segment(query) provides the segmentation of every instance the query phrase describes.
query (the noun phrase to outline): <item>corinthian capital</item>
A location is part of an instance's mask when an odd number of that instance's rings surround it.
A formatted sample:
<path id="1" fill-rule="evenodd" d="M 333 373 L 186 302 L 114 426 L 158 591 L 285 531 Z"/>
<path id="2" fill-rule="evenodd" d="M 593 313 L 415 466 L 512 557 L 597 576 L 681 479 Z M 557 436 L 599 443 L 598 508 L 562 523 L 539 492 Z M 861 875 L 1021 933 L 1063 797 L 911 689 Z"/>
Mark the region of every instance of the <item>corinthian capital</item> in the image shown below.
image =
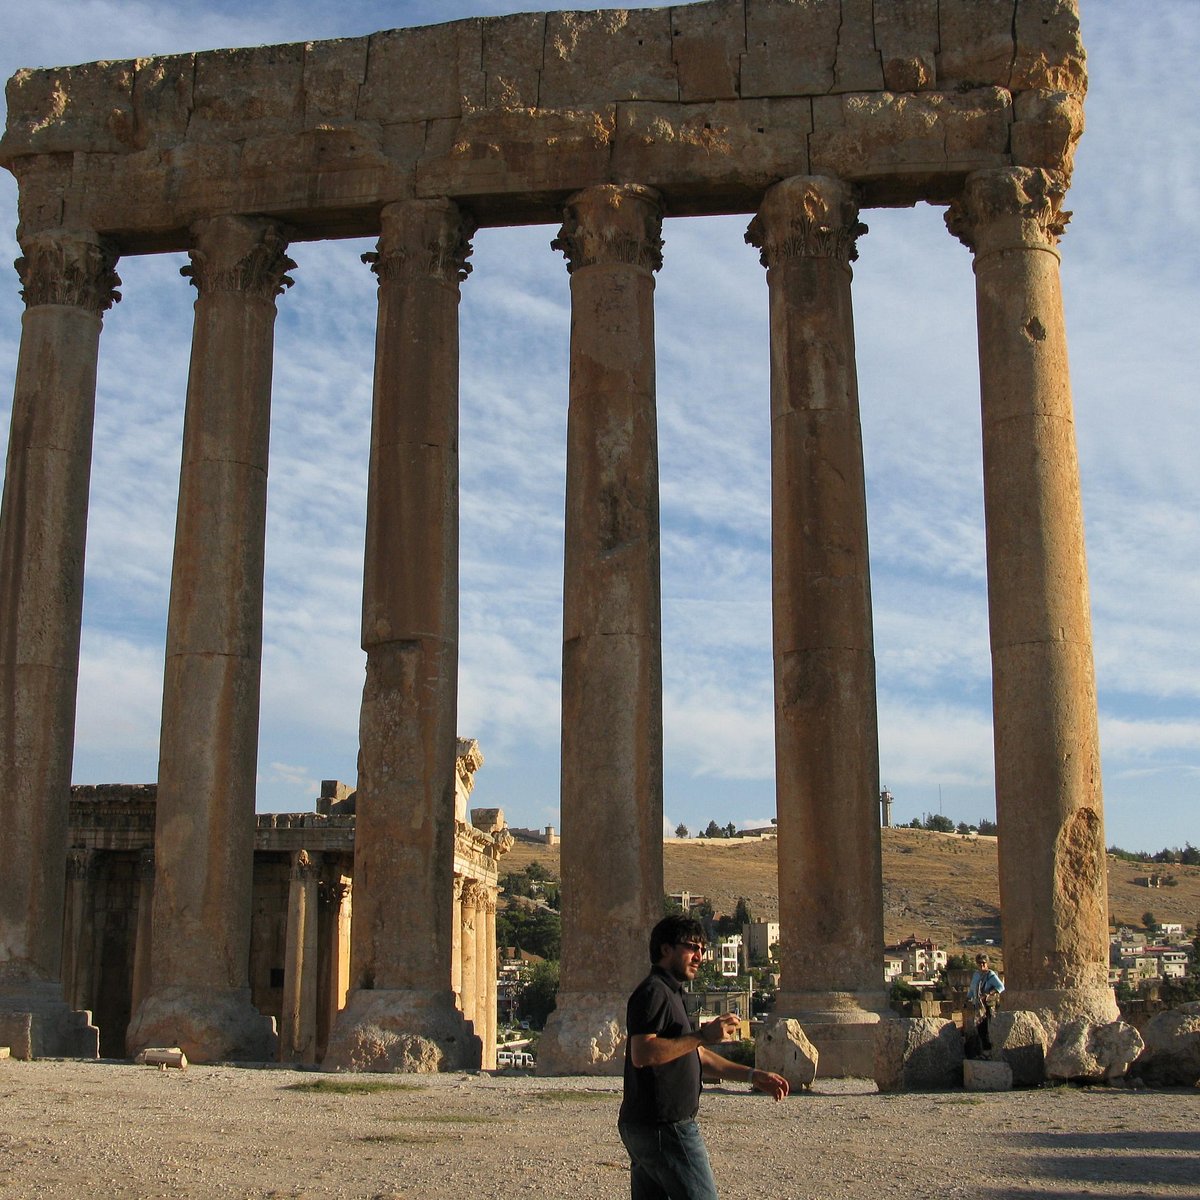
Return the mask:
<path id="1" fill-rule="evenodd" d="M 27 307 L 42 305 L 61 305 L 81 308 L 101 314 L 122 298 L 117 289 L 121 282 L 115 270 L 118 255 L 114 246 L 106 240 L 90 233 L 47 232 L 34 235 L 22 241 L 24 255 L 14 261 L 22 284 L 21 295 Z"/>
<path id="2" fill-rule="evenodd" d="M 388 205 L 381 212 L 381 235 L 375 251 L 362 254 L 362 261 L 369 264 L 381 284 L 397 278 L 412 277 L 430 278 L 456 287 L 472 270 L 467 260 L 472 252 L 471 238 L 475 230 L 474 223 L 451 201 L 443 199 L 399 201 Z"/>
<path id="3" fill-rule="evenodd" d="M 551 243 L 551 248 L 562 252 L 566 258 L 568 274 L 586 266 L 601 264 L 625 264 L 656 272 L 662 265 L 662 203 L 659 193 L 650 188 L 633 184 L 607 184 L 586 189 L 572 195 L 565 206 L 563 223 L 558 234 Z"/>
<path id="4" fill-rule="evenodd" d="M 270 219 L 229 215 L 201 220 L 191 227 L 194 245 L 189 252 L 191 263 L 179 272 L 190 280 L 202 296 L 216 292 L 236 292 L 271 301 L 294 283 L 286 273 L 297 266 L 286 254 L 287 242 L 283 227 Z"/>
<path id="5" fill-rule="evenodd" d="M 834 259 L 846 266 L 857 258 L 856 239 L 867 231 L 867 226 L 858 220 L 858 204 L 850 186 L 835 178 L 824 176 L 796 176 L 783 181 L 768 190 L 745 235 L 745 240 L 760 250 L 760 262 L 768 269 L 796 257 Z"/>
<path id="6" fill-rule="evenodd" d="M 1060 208 L 1067 189 L 1062 174 L 1038 168 L 1011 167 L 973 173 L 968 177 L 961 197 L 950 205 L 945 217 L 948 230 L 977 255 L 997 250 L 1025 247 L 1054 249 L 1072 214 Z"/>

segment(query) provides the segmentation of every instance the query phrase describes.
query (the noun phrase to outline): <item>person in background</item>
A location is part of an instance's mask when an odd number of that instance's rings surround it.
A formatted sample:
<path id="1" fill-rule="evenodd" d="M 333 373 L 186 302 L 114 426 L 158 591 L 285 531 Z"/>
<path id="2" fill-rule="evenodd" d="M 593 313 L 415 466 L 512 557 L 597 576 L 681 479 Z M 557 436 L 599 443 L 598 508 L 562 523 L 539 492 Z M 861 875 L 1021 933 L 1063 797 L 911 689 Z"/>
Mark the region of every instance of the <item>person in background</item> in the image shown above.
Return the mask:
<path id="1" fill-rule="evenodd" d="M 989 1053 L 991 1049 L 989 1026 L 991 1018 L 997 1009 L 1004 985 L 995 971 L 990 968 L 988 955 L 981 953 L 976 956 L 976 967 L 969 985 L 967 996 L 968 1002 L 974 1005 L 976 1032 L 982 1053 Z"/>

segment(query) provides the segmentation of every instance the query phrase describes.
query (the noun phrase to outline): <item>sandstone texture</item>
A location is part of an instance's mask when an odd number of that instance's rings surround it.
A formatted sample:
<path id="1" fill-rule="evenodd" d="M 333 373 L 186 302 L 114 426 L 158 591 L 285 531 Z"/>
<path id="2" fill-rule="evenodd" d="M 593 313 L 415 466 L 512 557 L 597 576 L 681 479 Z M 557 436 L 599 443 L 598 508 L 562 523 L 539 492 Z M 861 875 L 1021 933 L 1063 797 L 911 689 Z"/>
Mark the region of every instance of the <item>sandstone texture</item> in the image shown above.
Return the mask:
<path id="1" fill-rule="evenodd" d="M 819 1052 L 805 1034 L 799 1022 L 792 1018 L 775 1022 L 760 1033 L 756 1040 L 755 1051 L 755 1066 L 760 1069 L 777 1073 L 785 1077 L 792 1089 L 811 1088 L 817 1075 Z"/>
<path id="2" fill-rule="evenodd" d="M 1143 1049 L 1143 1040 L 1136 1029 L 1121 1021 L 1099 1025 L 1084 1018 L 1076 1018 L 1062 1024 L 1045 1061 L 1045 1072 L 1048 1079 L 1101 1082 L 1121 1077 Z"/>
<path id="3" fill-rule="evenodd" d="M 968 1091 L 1010 1091 L 1013 1086 L 1013 1071 L 1007 1062 L 969 1059 L 963 1062 L 963 1087 Z"/>
<path id="4" fill-rule="evenodd" d="M 1039 1086 L 1045 1079 L 1045 1057 L 1054 1039 L 1054 1028 L 1048 1028 L 1038 1014 L 1021 1010 L 1007 1011 L 1001 1010 L 989 1021 L 989 1033 L 992 1044 L 992 1059 L 1007 1063 L 1011 1069 L 1013 1085 L 1019 1087 Z"/>
<path id="5" fill-rule="evenodd" d="M 954 1022 L 936 1018 L 882 1020 L 876 1028 L 875 1081 L 881 1092 L 908 1090 L 934 1090 L 962 1086 L 964 1066 L 962 1034 Z"/>
<path id="6" fill-rule="evenodd" d="M 1200 1002 L 1194 1002 L 1154 1015 L 1141 1031 L 1145 1046 L 1130 1071 L 1132 1075 L 1153 1086 L 1193 1086 L 1200 1083 Z"/>
<path id="7" fill-rule="evenodd" d="M 556 218 L 566 195 L 594 184 L 632 180 L 661 190 L 671 213 L 752 210 L 767 183 L 801 173 L 833 174 L 864 187 L 869 201 L 904 202 L 951 196 L 963 171 L 1018 164 L 1069 172 L 1082 121 L 1086 76 L 1075 0 L 905 0 L 873 5 L 862 0 L 713 0 L 661 9 L 524 14 L 470 19 L 361 37 L 19 71 L 8 84 L 8 120 L 0 160 L 22 176 L 21 215 L 27 233 L 58 225 L 121 232 L 124 251 L 184 248 L 190 223 L 221 211 L 298 218 L 299 236 L 371 233 L 381 204 L 406 196 L 449 196 L 469 205 L 481 224 Z"/>

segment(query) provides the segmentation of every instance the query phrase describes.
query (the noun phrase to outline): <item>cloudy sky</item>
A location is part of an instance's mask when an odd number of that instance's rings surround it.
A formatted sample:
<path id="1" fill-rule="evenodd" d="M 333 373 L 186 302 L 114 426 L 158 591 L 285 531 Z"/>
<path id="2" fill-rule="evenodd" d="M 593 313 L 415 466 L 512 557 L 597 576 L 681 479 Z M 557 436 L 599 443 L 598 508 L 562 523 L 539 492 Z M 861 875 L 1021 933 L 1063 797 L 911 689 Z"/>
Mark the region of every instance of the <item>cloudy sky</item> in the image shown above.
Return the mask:
<path id="1" fill-rule="evenodd" d="M 1195 0 L 1089 0 L 1084 17 L 1091 87 L 1062 255 L 1090 563 L 1109 843 L 1149 849 L 1200 841 L 1200 436 L 1197 431 L 1197 317 L 1200 312 L 1200 131 L 1192 81 L 1200 47 Z M 977 372 L 970 254 L 944 231 L 940 209 L 866 212 L 854 296 L 869 502 L 882 770 L 900 820 L 940 810 L 958 821 L 994 816 Z M 668 220 L 656 304 L 661 471 L 667 821 L 765 824 L 774 813 L 769 588 L 768 375 L 765 280 L 739 218 Z M 477 802 L 504 807 L 512 825 L 557 824 L 562 533 L 569 307 L 568 278 L 548 227 L 480 232 L 462 299 L 462 609 L 460 731 L 482 742 Z M 259 809 L 309 809 L 321 778 L 354 779 L 363 660 L 358 635 L 375 288 L 358 241 L 294 245 L 296 286 L 279 301 L 270 480 Z M 124 301 L 107 315 L 101 348 L 75 767 L 76 782 L 137 782 L 155 779 L 163 649 L 192 303 L 179 255 L 121 260 Z M 0 71 L 221 47 L 330 38 L 462 17 L 557 7 L 532 1 L 198 0 L 186 6 L 149 0 L 45 0 L 10 8 L 0 46 Z M 0 448 L 6 448 L 21 312 L 16 273 L 0 284 Z M 0 170 L 0 261 L 16 258 L 16 184 Z"/>

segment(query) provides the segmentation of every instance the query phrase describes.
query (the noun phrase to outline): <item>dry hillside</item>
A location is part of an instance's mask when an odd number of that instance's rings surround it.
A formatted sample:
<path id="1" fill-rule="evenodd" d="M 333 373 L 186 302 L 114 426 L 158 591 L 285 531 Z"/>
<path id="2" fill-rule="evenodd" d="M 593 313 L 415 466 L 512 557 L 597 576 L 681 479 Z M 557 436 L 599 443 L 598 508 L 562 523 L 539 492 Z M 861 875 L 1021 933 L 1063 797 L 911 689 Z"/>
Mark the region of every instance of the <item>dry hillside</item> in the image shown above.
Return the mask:
<path id="1" fill-rule="evenodd" d="M 885 932 L 889 944 L 911 934 L 929 937 L 950 948 L 972 946 L 987 938 L 1000 939 L 996 839 L 983 837 L 971 841 L 956 835 L 901 828 L 882 830 Z M 753 914 L 767 920 L 777 918 L 777 842 L 745 839 L 668 839 L 664 844 L 664 874 L 668 892 L 688 891 L 708 897 L 717 913 L 731 913 L 738 897 L 746 897 Z M 1119 923 L 1140 925 L 1143 913 L 1151 911 L 1159 921 L 1178 922 L 1190 928 L 1200 919 L 1200 867 L 1134 863 L 1108 858 L 1110 912 Z M 559 873 L 559 848 L 519 842 L 501 862 L 501 871 L 521 870 L 535 859 Z M 1173 874 L 1177 885 L 1150 890 L 1144 883 L 1152 870 Z"/>

